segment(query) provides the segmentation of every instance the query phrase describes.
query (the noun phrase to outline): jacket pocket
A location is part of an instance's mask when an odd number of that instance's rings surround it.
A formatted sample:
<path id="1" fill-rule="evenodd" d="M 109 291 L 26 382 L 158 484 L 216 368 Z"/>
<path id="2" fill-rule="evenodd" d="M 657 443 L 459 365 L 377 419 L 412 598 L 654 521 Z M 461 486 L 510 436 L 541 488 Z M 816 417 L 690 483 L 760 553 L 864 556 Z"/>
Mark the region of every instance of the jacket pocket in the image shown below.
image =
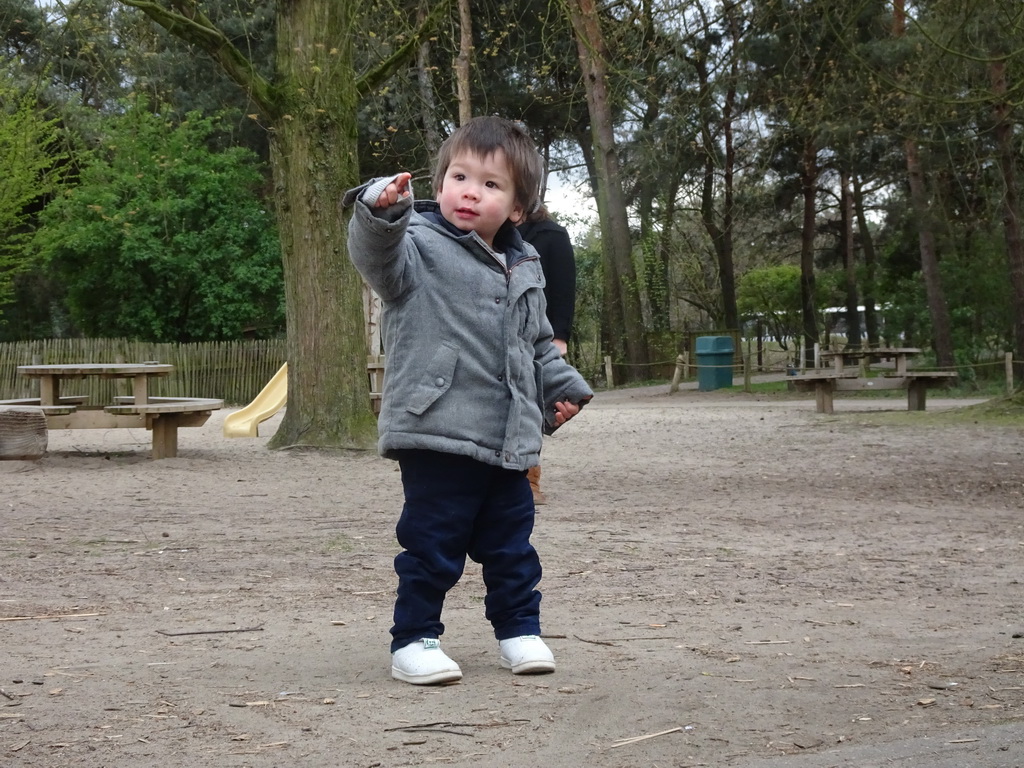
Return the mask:
<path id="1" fill-rule="evenodd" d="M 553 429 L 554 425 L 553 420 L 553 412 L 549 414 L 545 400 L 544 375 L 543 366 L 538 360 L 533 361 L 535 383 L 536 391 L 534 399 L 541 414 L 542 418 L 542 428 L 547 434 L 549 429 Z M 551 422 L 549 425 L 548 421 L 550 416 Z"/>
<path id="2" fill-rule="evenodd" d="M 415 415 L 421 415 L 432 406 L 434 402 L 450 388 L 453 378 L 460 350 L 458 346 L 444 342 L 434 355 L 421 375 L 420 380 L 412 393 L 406 410 Z"/>
<path id="3" fill-rule="evenodd" d="M 541 315 L 539 296 L 542 296 L 542 289 L 538 288 L 527 290 L 518 304 L 519 317 L 517 318 L 518 323 L 519 337 L 533 344 L 540 333 L 541 327 L 540 319 Z"/>

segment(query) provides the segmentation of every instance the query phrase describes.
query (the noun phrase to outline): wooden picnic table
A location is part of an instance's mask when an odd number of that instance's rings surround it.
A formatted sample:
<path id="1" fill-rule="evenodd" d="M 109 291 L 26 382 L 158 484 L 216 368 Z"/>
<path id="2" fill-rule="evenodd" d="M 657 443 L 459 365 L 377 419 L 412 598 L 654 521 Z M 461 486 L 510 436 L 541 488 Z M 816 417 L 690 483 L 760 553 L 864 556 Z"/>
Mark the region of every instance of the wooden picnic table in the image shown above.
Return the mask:
<path id="1" fill-rule="evenodd" d="M 830 362 L 833 369 L 836 373 L 841 375 L 852 366 L 859 373 L 862 367 L 867 368 L 872 364 L 887 360 L 892 361 L 896 374 L 904 375 L 910 370 L 909 361 L 921 353 L 921 349 L 906 347 L 863 347 L 851 348 L 847 347 L 841 350 L 822 350 L 819 355 L 823 363 Z"/>
<path id="2" fill-rule="evenodd" d="M 921 350 L 916 348 L 890 347 L 864 348 L 821 351 L 820 356 L 822 362 L 831 364 L 827 369 L 801 374 L 790 378 L 798 390 L 815 391 L 817 413 L 834 413 L 834 392 L 839 391 L 856 391 L 902 389 L 907 391 L 908 411 L 926 411 L 926 393 L 929 388 L 944 385 L 958 376 L 957 372 L 914 370 L 910 364 L 914 356 L 920 354 Z M 869 366 L 882 361 L 891 361 L 892 367 L 883 369 L 878 376 L 867 376 Z"/>
<path id="3" fill-rule="evenodd" d="M 151 393 L 153 380 L 171 375 L 174 365 L 152 362 L 130 364 L 82 363 L 68 364 L 24 365 L 17 368 L 21 375 L 39 380 L 39 397 L 0 401 L 0 405 L 38 406 L 46 416 L 47 429 L 83 429 L 144 428 L 152 431 L 152 458 L 157 459 L 177 456 L 177 431 L 179 427 L 203 426 L 213 411 L 223 407 L 223 400 L 208 398 L 179 398 L 153 397 Z M 62 391 L 66 382 L 83 379 L 90 376 L 111 379 L 126 379 L 131 381 L 133 395 L 126 397 L 117 397 L 112 404 L 89 404 L 86 397 L 63 395 Z"/>

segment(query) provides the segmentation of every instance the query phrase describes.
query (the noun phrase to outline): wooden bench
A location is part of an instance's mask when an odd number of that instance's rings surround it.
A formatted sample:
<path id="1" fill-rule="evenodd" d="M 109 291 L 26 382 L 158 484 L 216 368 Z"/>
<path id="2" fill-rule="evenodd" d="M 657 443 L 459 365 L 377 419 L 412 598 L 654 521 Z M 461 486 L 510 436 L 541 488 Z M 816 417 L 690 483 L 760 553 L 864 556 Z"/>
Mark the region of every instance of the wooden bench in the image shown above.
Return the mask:
<path id="1" fill-rule="evenodd" d="M 63 396 L 59 398 L 60 405 L 50 405 L 42 406 L 40 398 L 25 398 L 5 400 L 0 400 L 0 405 L 38 407 L 46 416 L 55 415 L 66 415 L 75 412 L 78 407 L 85 405 L 88 401 L 88 396 Z"/>
<path id="2" fill-rule="evenodd" d="M 816 398 L 816 412 L 830 414 L 834 412 L 833 403 L 833 396 L 836 391 L 860 391 L 902 389 L 908 390 L 908 411 L 924 411 L 926 407 L 926 394 L 928 388 L 944 385 L 958 376 L 956 372 L 930 371 L 911 371 L 890 373 L 876 377 L 859 377 L 853 371 L 840 373 L 833 372 L 810 373 L 789 377 L 798 391 L 814 391 Z"/>
<path id="3" fill-rule="evenodd" d="M 153 432 L 152 445 L 152 459 L 176 457 L 177 453 L 177 430 L 182 427 L 198 427 L 204 425 L 214 410 L 218 410 L 224 407 L 223 400 L 206 398 L 150 397 L 146 403 L 136 405 L 132 396 L 114 398 L 116 404 L 103 407 L 104 412 L 118 418 L 127 417 L 136 417 L 141 421 L 140 425 Z"/>
<path id="4" fill-rule="evenodd" d="M 177 429 L 183 427 L 199 427 L 206 423 L 213 411 L 223 408 L 223 399 L 154 397 L 144 404 L 135 405 L 133 396 L 115 398 L 115 405 L 104 406 L 86 406 L 87 396 L 60 397 L 60 405 L 40 405 L 40 398 L 28 398 L 0 401 L 0 405 L 28 406 L 37 408 L 46 416 L 47 429 L 116 428 L 144 428 L 153 432 L 152 455 L 154 459 L 175 457 L 177 453 Z"/>

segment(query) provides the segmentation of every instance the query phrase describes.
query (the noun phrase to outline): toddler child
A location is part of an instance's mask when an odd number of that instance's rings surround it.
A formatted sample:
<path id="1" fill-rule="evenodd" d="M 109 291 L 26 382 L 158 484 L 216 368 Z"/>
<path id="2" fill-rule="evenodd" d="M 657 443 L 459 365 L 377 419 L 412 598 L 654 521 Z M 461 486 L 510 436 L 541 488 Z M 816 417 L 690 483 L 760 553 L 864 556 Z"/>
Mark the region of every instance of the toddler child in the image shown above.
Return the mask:
<path id="1" fill-rule="evenodd" d="M 481 564 L 486 593 L 485 612 L 499 645 L 500 665 L 516 674 L 554 672 L 554 656 L 540 637 L 541 564 L 530 539 L 536 510 L 526 471 L 539 463 L 543 433 L 551 433 L 574 415 L 594 395 L 580 374 L 561 358 L 545 314 L 544 279 L 537 252 L 520 238 L 515 226 L 537 205 L 543 164 L 529 136 L 515 122 L 487 116 L 463 124 L 441 146 L 434 178 L 436 201 L 414 202 L 408 172 L 375 181 L 346 193 L 344 204 L 354 207 L 347 240 L 353 264 L 383 301 L 382 331 L 386 363 L 379 426 L 380 455 L 399 461 L 405 501 L 395 532 L 402 551 L 394 558 L 398 582 L 391 647 L 393 677 L 415 685 L 454 683 L 463 677 L 459 666 L 440 649 L 443 599 L 463 574 L 467 556 Z"/>

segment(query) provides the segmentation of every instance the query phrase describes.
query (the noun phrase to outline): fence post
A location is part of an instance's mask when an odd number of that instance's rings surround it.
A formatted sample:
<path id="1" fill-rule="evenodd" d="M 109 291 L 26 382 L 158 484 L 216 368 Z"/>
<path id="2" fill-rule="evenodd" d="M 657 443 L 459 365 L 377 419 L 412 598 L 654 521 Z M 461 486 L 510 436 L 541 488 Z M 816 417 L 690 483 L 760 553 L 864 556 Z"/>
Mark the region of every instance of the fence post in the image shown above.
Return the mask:
<path id="1" fill-rule="evenodd" d="M 41 379 L 33 378 L 30 383 L 30 397 L 40 397 L 41 395 L 40 389 Z M 41 355 L 37 353 L 32 355 L 32 365 L 39 365 L 43 364 Z"/>
<path id="2" fill-rule="evenodd" d="M 614 384 L 613 379 L 613 369 L 611 356 L 605 356 L 604 359 L 606 379 L 606 387 L 609 389 L 613 388 Z"/>
<path id="3" fill-rule="evenodd" d="M 681 354 L 676 357 L 676 364 L 669 391 L 670 394 L 678 392 L 680 381 L 685 363 L 685 357 Z"/>
<path id="4" fill-rule="evenodd" d="M 752 392 L 751 379 L 751 366 L 749 344 L 748 347 L 748 354 L 742 357 L 743 365 L 743 375 L 744 383 L 743 388 L 745 393 L 749 394 Z"/>
<path id="5" fill-rule="evenodd" d="M 1004 357 L 1005 361 L 1005 369 L 1007 392 L 1008 395 L 1012 395 L 1014 391 L 1013 355 L 1013 352 L 1007 352 Z"/>

